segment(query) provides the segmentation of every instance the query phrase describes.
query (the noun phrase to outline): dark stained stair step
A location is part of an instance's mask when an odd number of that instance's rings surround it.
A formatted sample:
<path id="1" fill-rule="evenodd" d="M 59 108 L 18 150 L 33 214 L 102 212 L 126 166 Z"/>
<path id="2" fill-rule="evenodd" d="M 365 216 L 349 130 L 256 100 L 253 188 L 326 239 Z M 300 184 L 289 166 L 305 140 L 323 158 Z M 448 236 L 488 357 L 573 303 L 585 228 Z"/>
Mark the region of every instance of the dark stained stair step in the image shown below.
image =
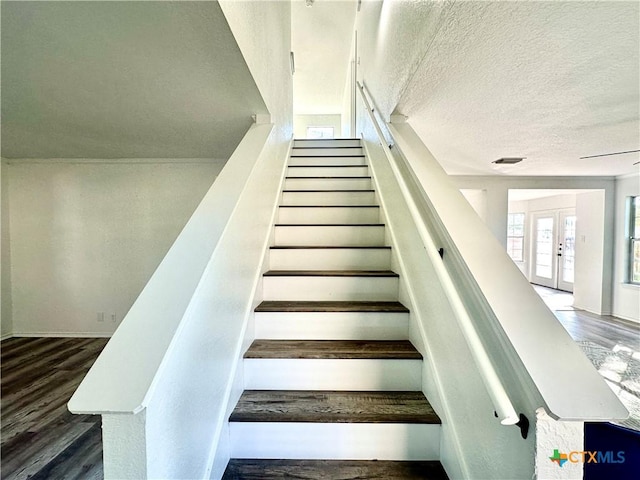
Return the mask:
<path id="1" fill-rule="evenodd" d="M 294 145 L 293 150 L 300 149 L 319 149 L 321 148 L 332 149 L 357 148 L 362 148 L 362 146 L 361 145 L 353 146 L 336 146 L 326 145 L 324 146 L 295 146 Z"/>
<path id="2" fill-rule="evenodd" d="M 231 459 L 221 480 L 269 480 L 296 479 L 321 480 L 448 480 L 446 473 L 439 461 L 395 461 L 373 460 L 275 460 L 253 459 Z"/>
<path id="3" fill-rule="evenodd" d="M 374 245 L 368 246 L 359 246 L 361 245 L 353 246 L 348 246 L 350 245 L 342 246 L 337 245 L 333 246 L 315 246 L 311 245 L 307 246 L 293 245 L 289 246 L 285 245 L 275 245 L 270 247 L 270 249 L 327 249 L 383 249 L 390 250 L 392 246 L 378 246 Z"/>
<path id="4" fill-rule="evenodd" d="M 390 391 L 319 391 L 297 390 L 245 390 L 228 420 L 232 422 L 288 422 L 311 423 L 403 423 L 440 424 L 441 421 L 421 391 Z"/>
<path id="5" fill-rule="evenodd" d="M 297 180 L 301 178 L 306 179 L 323 180 L 346 179 L 350 180 L 357 179 L 371 179 L 371 176 L 355 176 L 357 177 L 351 176 L 322 176 L 296 177 L 288 176 L 284 179 L 293 179 Z"/>
<path id="6" fill-rule="evenodd" d="M 398 302 L 376 301 L 264 301 L 256 307 L 255 312 L 381 312 L 404 313 L 409 312 L 408 308 Z"/>
<path id="7" fill-rule="evenodd" d="M 365 154 L 339 154 L 325 155 L 313 154 L 315 155 L 306 154 L 300 153 L 302 154 L 291 154 L 289 158 L 328 158 L 335 157 L 354 158 L 365 157 Z M 331 147 L 334 148 L 350 148 L 348 147 Z M 318 148 L 316 147 L 309 147 L 312 148 Z M 356 148 L 362 148 L 360 147 L 353 147 Z"/>
<path id="8" fill-rule="evenodd" d="M 254 341 L 243 356 L 247 359 L 378 359 L 422 360 L 422 356 L 409 341 L 403 340 L 398 341 L 392 340 L 265 340 L 259 339 Z"/>
<path id="9" fill-rule="evenodd" d="M 263 275 L 269 277 L 285 276 L 326 277 L 398 277 L 399 275 L 393 271 L 383 270 L 271 270 L 264 273 Z"/>

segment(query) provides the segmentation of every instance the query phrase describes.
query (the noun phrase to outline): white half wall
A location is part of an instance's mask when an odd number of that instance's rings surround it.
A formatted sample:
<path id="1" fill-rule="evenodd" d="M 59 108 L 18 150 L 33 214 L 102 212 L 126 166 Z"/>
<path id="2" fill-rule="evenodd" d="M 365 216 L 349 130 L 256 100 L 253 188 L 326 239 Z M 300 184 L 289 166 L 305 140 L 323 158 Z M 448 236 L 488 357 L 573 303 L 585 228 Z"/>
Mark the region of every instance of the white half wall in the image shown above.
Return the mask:
<path id="1" fill-rule="evenodd" d="M 612 314 L 617 317 L 633 321 L 640 322 L 640 286 L 627 283 L 628 257 L 629 246 L 625 232 L 626 222 L 625 213 L 626 201 L 629 196 L 640 196 L 640 174 L 616 178 L 615 210 L 614 269 L 613 276 L 613 297 Z"/>
<path id="2" fill-rule="evenodd" d="M 206 159 L 190 160 L 88 161 L 76 160 L 10 161 L 3 172 L 3 181 L 9 176 L 9 199 L 11 272 L 10 283 L 5 277 L 6 268 L 3 261 L 3 318 L 12 298 L 12 334 L 17 335 L 55 335 L 108 336 L 115 330 L 166 253 L 223 166 L 225 160 Z"/>

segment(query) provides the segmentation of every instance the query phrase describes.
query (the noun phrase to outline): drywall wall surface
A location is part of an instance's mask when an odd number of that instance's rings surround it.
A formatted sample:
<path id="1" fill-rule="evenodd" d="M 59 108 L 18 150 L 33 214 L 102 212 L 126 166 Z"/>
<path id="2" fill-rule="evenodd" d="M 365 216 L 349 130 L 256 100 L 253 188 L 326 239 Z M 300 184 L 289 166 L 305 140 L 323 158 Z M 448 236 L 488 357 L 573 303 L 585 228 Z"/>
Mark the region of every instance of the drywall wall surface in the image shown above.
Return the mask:
<path id="1" fill-rule="evenodd" d="M 528 201 L 529 206 L 528 211 L 533 212 L 564 209 L 573 209 L 576 205 L 576 194 L 564 194 L 546 197 L 536 199 L 532 199 Z"/>
<path id="2" fill-rule="evenodd" d="M 423 2 L 417 1 L 395 2 L 363 2 L 356 18 L 356 26 L 358 37 L 358 79 L 364 82 L 377 103 L 376 108 L 387 121 L 389 116 L 393 112 L 404 90 L 422 61 L 448 12 L 454 2 L 446 0 L 441 2 Z"/>
<path id="3" fill-rule="evenodd" d="M 628 283 L 628 275 L 629 265 L 628 261 L 630 248 L 627 231 L 626 206 L 628 197 L 640 195 L 640 175 L 637 174 L 616 179 L 615 218 L 615 223 L 613 289 L 613 296 L 612 315 L 640 323 L 640 285 L 633 285 Z"/>
<path id="4" fill-rule="evenodd" d="M 247 1 L 221 0 L 219 4 L 258 88 L 272 117 L 272 122 L 276 128 L 276 138 L 283 140 L 291 138 L 293 126 L 293 87 L 290 63 L 291 41 L 291 2 L 275 1 Z"/>
<path id="5" fill-rule="evenodd" d="M 148 460 L 145 447 L 146 439 L 145 427 L 147 414 L 145 409 L 134 415 L 108 414 L 102 416 L 102 435 L 104 474 L 105 480 L 135 480 L 148 478 Z M 125 457 L 128 461 L 122 461 Z"/>
<path id="6" fill-rule="evenodd" d="M 338 138 L 342 136 L 342 123 L 340 114 L 333 115 L 294 115 L 294 134 L 295 138 L 307 138 L 307 127 L 312 127 L 316 126 L 325 127 L 333 127 L 334 137 Z"/>
<path id="7" fill-rule="evenodd" d="M 610 314 L 610 299 L 606 298 L 605 293 L 607 286 L 605 278 L 605 262 L 604 255 L 605 247 L 604 238 L 600 233 L 605 227 L 604 191 L 589 192 L 577 195 L 576 214 L 580 221 L 576 223 L 576 241 L 575 254 L 577 259 L 589 259 L 585 262 L 581 260 L 576 261 L 575 270 L 574 293 L 574 307 L 598 314 Z"/>
<path id="8" fill-rule="evenodd" d="M 578 480 L 583 479 L 583 461 L 567 461 L 560 465 L 559 461 L 552 461 L 556 451 L 561 454 L 570 454 L 570 452 L 580 452 L 584 450 L 584 422 L 572 421 L 557 421 L 550 417 L 542 407 L 536 411 L 536 422 L 535 426 L 536 442 L 536 478 L 543 480 Z M 571 460 L 576 460 L 575 453 Z"/>
<path id="9" fill-rule="evenodd" d="M 483 221 L 487 222 L 487 194 L 486 190 L 480 189 L 462 189 L 461 192 L 465 198 L 473 208 L 474 210 Z"/>
<path id="10" fill-rule="evenodd" d="M 575 210 L 576 200 L 576 194 L 565 194 L 528 200 L 509 201 L 509 213 L 525 213 L 525 226 L 523 248 L 523 262 L 515 262 L 526 277 L 531 281 L 532 249 L 531 250 L 534 232 L 533 218 L 532 214 L 536 212 L 563 209 L 571 209 Z"/>
<path id="11" fill-rule="evenodd" d="M 529 177 L 467 176 L 452 176 L 453 182 L 461 189 L 485 189 L 489 192 L 496 191 L 493 195 L 487 195 L 487 211 L 505 211 L 504 220 L 499 223 L 495 217 L 490 217 L 486 220 L 491 231 L 500 238 L 506 238 L 506 213 L 508 209 L 508 191 L 512 189 L 560 189 L 599 190 L 602 195 L 603 206 L 595 212 L 603 212 L 601 221 L 580 222 L 582 227 L 578 224 L 577 228 L 590 232 L 589 238 L 601 237 L 603 243 L 598 262 L 601 267 L 601 278 L 598 282 L 599 287 L 593 286 L 594 277 L 590 276 L 591 281 L 585 280 L 583 284 L 577 280 L 573 287 L 577 294 L 582 287 L 590 286 L 585 290 L 585 296 L 590 295 L 594 288 L 598 288 L 602 291 L 598 296 L 603 306 L 602 312 L 610 311 L 612 291 L 613 260 L 614 184 L 614 178 L 610 177 Z M 592 212 L 588 209 L 581 211 L 577 210 L 578 218 L 591 216 Z M 583 267 L 588 270 L 592 268 L 594 262 L 584 262 Z M 623 288 L 618 284 L 613 284 L 613 290 Z M 578 300 L 581 295 L 577 295 L 575 306 L 579 307 Z M 585 253 L 575 253 L 584 258 Z M 576 278 L 580 273 L 576 271 Z"/>
<path id="12" fill-rule="evenodd" d="M 66 162 L 49 160 L 44 162 L 16 161 L 8 165 L 11 227 L 13 320 L 14 333 L 18 335 L 111 335 L 125 315 L 224 164 L 224 160 L 117 162 Z"/>
<path id="13" fill-rule="evenodd" d="M 8 165 L 2 160 L 0 175 L 0 213 L 1 217 L 0 234 L 0 247 L 1 291 L 0 302 L 1 306 L 0 317 L 0 338 L 5 338 L 9 336 L 13 333 L 13 327 L 11 301 L 11 270 L 9 214 Z"/>

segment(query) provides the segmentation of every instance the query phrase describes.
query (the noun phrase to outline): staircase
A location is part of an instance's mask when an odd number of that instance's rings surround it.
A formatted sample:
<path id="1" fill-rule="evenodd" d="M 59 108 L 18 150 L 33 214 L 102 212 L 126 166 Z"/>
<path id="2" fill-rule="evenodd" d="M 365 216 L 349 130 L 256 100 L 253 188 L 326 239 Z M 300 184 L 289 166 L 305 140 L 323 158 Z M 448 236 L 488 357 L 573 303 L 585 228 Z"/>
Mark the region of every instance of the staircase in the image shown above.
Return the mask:
<path id="1" fill-rule="evenodd" d="M 222 479 L 326 478 L 391 479 L 447 479 L 439 460 L 440 421 L 422 393 L 422 356 L 408 340 L 409 310 L 398 301 L 399 275 L 391 270 L 391 247 L 387 246 L 384 224 L 363 151 L 357 139 L 332 140 L 296 140 L 290 157 L 272 246 L 269 253 L 270 269 L 263 277 L 263 301 L 255 311 L 255 340 L 244 355 L 244 391 L 230 418 L 231 460 Z"/>

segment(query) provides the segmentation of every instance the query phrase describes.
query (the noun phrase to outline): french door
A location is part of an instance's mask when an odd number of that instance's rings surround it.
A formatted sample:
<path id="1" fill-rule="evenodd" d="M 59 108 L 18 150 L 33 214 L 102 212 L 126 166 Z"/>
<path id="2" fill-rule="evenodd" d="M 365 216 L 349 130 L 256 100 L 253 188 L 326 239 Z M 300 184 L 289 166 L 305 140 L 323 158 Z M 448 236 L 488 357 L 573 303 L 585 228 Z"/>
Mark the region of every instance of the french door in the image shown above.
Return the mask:
<path id="1" fill-rule="evenodd" d="M 575 244 L 576 222 L 575 212 L 571 210 L 556 211 L 533 214 L 532 265 L 532 282 L 547 287 L 573 292 L 575 264 Z"/>

